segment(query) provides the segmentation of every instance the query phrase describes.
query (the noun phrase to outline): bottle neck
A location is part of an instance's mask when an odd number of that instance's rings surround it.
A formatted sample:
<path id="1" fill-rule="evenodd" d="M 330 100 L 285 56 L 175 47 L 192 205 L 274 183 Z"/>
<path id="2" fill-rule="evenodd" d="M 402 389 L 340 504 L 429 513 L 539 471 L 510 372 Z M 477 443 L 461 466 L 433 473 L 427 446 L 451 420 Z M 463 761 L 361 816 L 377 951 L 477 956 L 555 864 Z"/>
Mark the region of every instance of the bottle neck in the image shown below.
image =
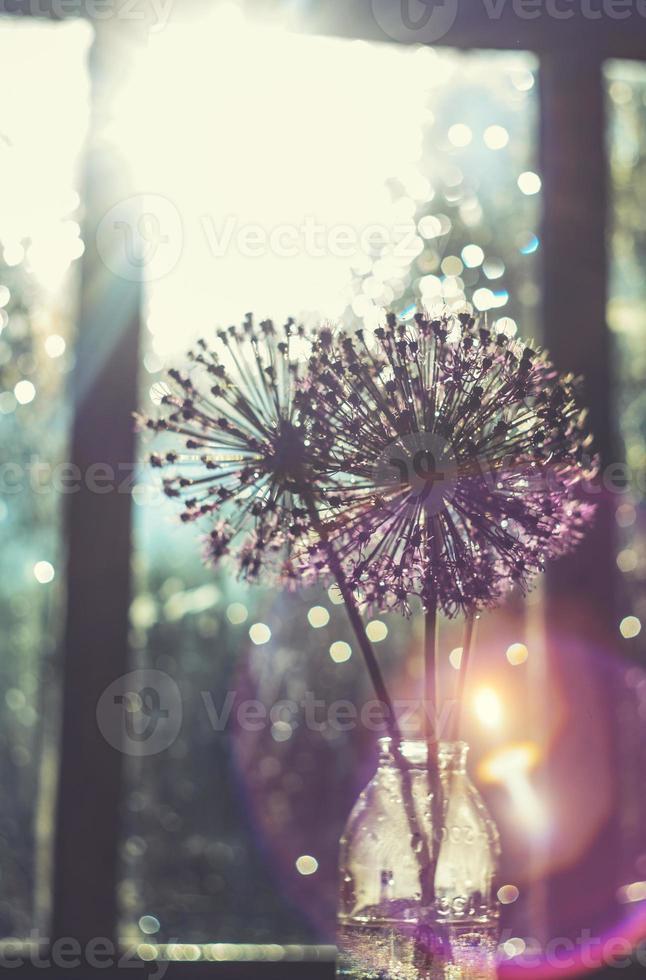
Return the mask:
<path id="1" fill-rule="evenodd" d="M 438 745 L 438 760 L 440 771 L 450 773 L 466 773 L 466 764 L 469 747 L 465 741 L 448 742 L 440 741 Z M 426 741 L 422 739 L 404 739 L 401 743 L 401 755 L 411 769 L 425 770 L 427 766 L 428 748 Z M 380 765 L 393 766 L 398 765 L 391 738 L 383 738 L 379 740 L 380 750 Z"/>

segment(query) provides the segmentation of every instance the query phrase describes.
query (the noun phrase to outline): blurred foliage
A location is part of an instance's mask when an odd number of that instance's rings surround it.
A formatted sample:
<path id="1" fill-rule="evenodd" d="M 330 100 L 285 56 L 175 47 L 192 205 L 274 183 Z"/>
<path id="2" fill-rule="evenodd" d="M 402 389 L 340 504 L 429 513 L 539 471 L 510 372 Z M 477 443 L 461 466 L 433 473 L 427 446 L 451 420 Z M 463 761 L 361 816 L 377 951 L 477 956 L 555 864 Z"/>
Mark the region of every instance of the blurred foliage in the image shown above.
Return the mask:
<path id="1" fill-rule="evenodd" d="M 52 572 L 37 563 L 47 561 L 56 575 L 61 561 L 61 501 L 52 483 L 52 470 L 64 459 L 68 418 L 64 398 L 64 386 L 70 358 L 50 358 L 43 345 L 52 328 L 52 312 L 42 310 L 41 300 L 29 276 L 21 269 L 0 267 L 0 282 L 11 294 L 6 307 L 7 322 L 0 338 L 0 440 L 2 444 L 2 484 L 0 496 L 0 684 L 0 779 L 3 791 L 0 801 L 0 934 L 25 936 L 32 927 L 32 907 L 35 885 L 36 830 L 39 769 L 42 757 L 46 698 L 52 697 L 58 636 L 60 580 L 38 581 L 36 574 L 46 580 Z M 31 381 L 36 392 L 32 401 L 21 405 L 13 394 L 17 383 Z M 55 317 L 56 336 L 69 333 L 66 317 Z"/>

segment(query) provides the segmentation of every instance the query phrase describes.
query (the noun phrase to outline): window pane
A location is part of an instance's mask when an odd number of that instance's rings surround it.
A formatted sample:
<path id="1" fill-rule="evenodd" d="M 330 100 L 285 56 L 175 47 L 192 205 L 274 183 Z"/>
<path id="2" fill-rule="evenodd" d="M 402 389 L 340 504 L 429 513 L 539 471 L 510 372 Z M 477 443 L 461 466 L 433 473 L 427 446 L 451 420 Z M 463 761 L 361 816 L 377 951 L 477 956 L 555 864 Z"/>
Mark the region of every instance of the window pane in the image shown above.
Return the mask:
<path id="1" fill-rule="evenodd" d="M 623 781 L 623 828 L 625 836 L 625 855 L 622 864 L 622 880 L 627 886 L 646 877 L 645 799 L 641 783 L 629 774 L 642 771 L 646 763 L 646 672 L 644 668 L 646 630 L 641 627 L 646 621 L 646 350 L 646 283 L 643 270 L 646 257 L 643 202 L 646 191 L 646 66 L 630 62 L 610 62 L 606 69 L 609 117 L 609 146 L 611 165 L 611 208 L 612 222 L 609 321 L 615 344 L 615 395 L 619 428 L 624 444 L 629 482 L 628 493 L 618 495 L 616 510 L 618 545 L 614 558 L 621 581 L 622 617 L 617 625 L 626 659 L 624 707 L 620 716 L 626 775 Z"/>
<path id="2" fill-rule="evenodd" d="M 0 867 L 2 871 L 2 895 L 0 899 L 0 935 L 27 936 L 35 923 L 35 913 L 46 910 L 47 887 L 37 888 L 36 858 L 45 856 L 50 825 L 55 762 L 52 699 L 57 670 L 63 555 L 61 537 L 61 484 L 67 441 L 68 417 L 65 388 L 72 364 L 73 264 L 83 251 L 78 221 L 78 164 L 87 122 L 88 87 L 85 62 L 91 33 L 87 25 L 40 25 L 0 18 L 0 156 L 3 179 L 0 184 L 0 433 L 0 663 L 1 679 L 0 722 L 2 798 L 0 802 Z M 41 809 L 37 812 L 39 769 L 44 775 Z"/>
<path id="3" fill-rule="evenodd" d="M 462 54 L 282 34 L 245 26 L 229 4 L 205 24 L 170 27 L 151 39 L 138 94 L 131 88 L 120 121 L 148 209 L 157 214 L 159 231 L 181 224 L 182 233 L 159 238 L 150 269 L 142 375 L 142 406 L 149 412 L 163 374 L 198 336 L 254 310 L 258 316 L 324 316 L 375 324 L 385 303 L 412 313 L 413 303 L 473 305 L 512 333 L 520 322 L 529 336 L 537 331 L 538 180 L 536 176 L 534 61 L 526 55 Z M 177 522 L 174 509 L 147 489 L 147 472 L 136 492 L 136 564 L 138 591 L 131 610 L 134 665 L 163 671 L 179 686 L 183 708 L 182 729 L 173 744 L 157 754 L 129 758 L 121 901 L 127 942 L 299 943 L 333 939 L 337 844 L 346 815 L 372 763 L 375 736 L 368 731 L 321 730 L 287 708 L 258 732 L 242 725 L 236 706 L 257 697 L 269 708 L 281 697 L 302 704 L 309 696 L 329 704 L 348 697 L 360 704 L 372 697 L 341 606 L 322 593 L 287 596 L 246 588 L 225 573 L 215 576 L 201 565 L 199 537 Z M 419 683 L 415 671 L 417 635 L 409 623 L 389 618 L 389 637 L 376 648 L 392 664 L 395 689 L 403 693 Z M 350 660 L 336 663 L 329 646 L 342 639 L 354 648 Z M 227 958 L 232 951 L 216 948 L 208 954 Z M 227 692 L 236 698 L 227 718 Z"/>

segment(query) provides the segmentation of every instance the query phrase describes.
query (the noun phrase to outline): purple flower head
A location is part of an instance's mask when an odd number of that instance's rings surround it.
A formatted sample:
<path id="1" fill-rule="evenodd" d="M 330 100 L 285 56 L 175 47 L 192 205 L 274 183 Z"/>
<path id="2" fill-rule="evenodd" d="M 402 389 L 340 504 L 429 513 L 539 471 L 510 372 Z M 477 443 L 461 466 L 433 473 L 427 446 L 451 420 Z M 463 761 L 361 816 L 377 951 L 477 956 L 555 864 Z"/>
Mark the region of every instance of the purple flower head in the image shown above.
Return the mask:
<path id="1" fill-rule="evenodd" d="M 370 339 L 360 330 L 353 334 L 320 331 L 310 363 L 305 410 L 325 428 L 336 471 L 328 486 L 326 521 L 338 555 L 351 582 L 371 607 L 407 609 L 410 596 L 418 595 L 424 604 L 437 603 L 448 616 L 498 604 L 511 585 L 525 590 L 546 561 L 575 545 L 592 513 L 592 506 L 580 502 L 581 485 L 596 469 L 574 378 L 558 374 L 545 354 L 480 326 L 470 316 L 448 314 L 432 320 L 418 314 L 410 324 L 401 324 L 392 313 Z M 307 560 L 320 575 L 326 572 L 326 558 L 319 544 L 308 549 Z"/>
<path id="2" fill-rule="evenodd" d="M 146 429 L 176 437 L 168 451 L 154 453 L 150 458 L 151 466 L 164 469 L 163 489 L 167 496 L 179 500 L 182 521 L 212 523 L 204 545 L 207 561 L 233 560 L 243 577 L 253 581 L 270 571 L 282 582 L 291 582 L 297 575 L 289 561 L 290 550 L 311 532 L 311 509 L 317 494 L 317 476 L 325 447 L 319 427 L 301 413 L 301 381 L 311 348 L 303 329 L 290 320 L 280 329 L 267 319 L 256 328 L 249 314 L 242 327 L 219 331 L 212 345 L 201 339 L 188 357 L 188 371 L 170 370 L 167 392 L 162 399 L 160 416 L 139 420 Z"/>

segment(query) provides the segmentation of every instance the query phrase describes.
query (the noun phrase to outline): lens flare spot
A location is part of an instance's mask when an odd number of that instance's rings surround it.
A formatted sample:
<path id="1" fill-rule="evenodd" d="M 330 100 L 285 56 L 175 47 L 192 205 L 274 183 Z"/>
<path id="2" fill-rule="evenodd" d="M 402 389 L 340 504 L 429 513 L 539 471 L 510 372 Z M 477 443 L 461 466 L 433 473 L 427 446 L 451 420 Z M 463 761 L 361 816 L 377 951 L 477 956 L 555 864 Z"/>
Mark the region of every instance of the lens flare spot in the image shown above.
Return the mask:
<path id="1" fill-rule="evenodd" d="M 481 247 L 472 243 L 463 248 L 461 255 L 465 266 L 468 268 L 476 268 L 481 265 L 484 259 L 484 253 Z"/>
<path id="2" fill-rule="evenodd" d="M 144 915 L 139 920 L 139 927 L 142 932 L 148 935 L 156 934 L 160 928 L 160 922 L 155 916 L 149 915 Z"/>
<path id="3" fill-rule="evenodd" d="M 35 579 L 41 584 L 47 584 L 53 581 L 55 577 L 55 570 L 52 564 L 47 561 L 39 561 L 34 565 L 33 572 Z"/>
<path id="4" fill-rule="evenodd" d="M 232 625 L 239 625 L 245 623 L 248 618 L 248 610 L 246 606 L 239 602 L 234 602 L 229 604 L 226 611 L 227 618 Z"/>
<path id="5" fill-rule="evenodd" d="M 521 938 L 514 937 L 506 941 L 503 945 L 503 949 L 506 955 L 510 958 L 522 955 L 526 949 L 526 942 Z"/>
<path id="6" fill-rule="evenodd" d="M 366 633 L 370 641 L 374 643 L 382 642 L 388 635 L 388 628 L 384 622 L 380 620 L 374 620 L 369 622 L 366 628 Z"/>
<path id="7" fill-rule="evenodd" d="M 526 645 L 521 643 L 513 643 L 508 648 L 506 652 L 506 657 L 509 663 L 513 666 L 518 666 L 526 662 L 529 655 L 529 651 Z"/>
<path id="8" fill-rule="evenodd" d="M 271 630 L 266 624 L 259 622 L 252 625 L 249 630 L 249 634 L 250 638 L 255 645 L 265 645 L 271 638 Z"/>
<path id="9" fill-rule="evenodd" d="M 541 178 L 535 173 L 531 171 L 525 171 L 519 175 L 517 183 L 519 188 L 524 195 L 536 195 L 541 189 L 542 185 Z"/>
<path id="10" fill-rule="evenodd" d="M 621 551 L 617 556 L 616 563 L 619 570 L 624 573 L 629 573 L 636 570 L 638 563 L 638 557 L 636 552 L 632 549 L 628 548 Z"/>
<path id="11" fill-rule="evenodd" d="M 449 657 L 449 662 L 452 668 L 456 670 L 460 669 L 462 659 L 463 649 L 462 647 L 456 647 L 450 652 Z"/>
<path id="12" fill-rule="evenodd" d="M 461 148 L 468 146 L 471 142 L 473 137 L 471 129 L 466 124 L 458 123 L 451 126 L 448 132 L 448 138 L 451 144 L 456 147 Z"/>
<path id="13" fill-rule="evenodd" d="M 620 622 L 619 629 L 622 636 L 627 639 L 631 639 L 637 637 L 641 631 L 642 627 L 641 621 L 635 616 L 627 616 Z"/>
<path id="14" fill-rule="evenodd" d="M 519 897 L 519 889 L 514 885 L 507 884 L 500 887 L 497 893 L 497 896 L 500 902 L 505 905 L 514 903 Z"/>
<path id="15" fill-rule="evenodd" d="M 477 691 L 474 700 L 474 707 L 475 713 L 480 722 L 490 728 L 497 728 L 501 724 L 502 718 L 502 706 L 501 701 L 496 691 L 490 687 L 484 687 Z"/>
<path id="16" fill-rule="evenodd" d="M 28 380 L 24 379 L 16 383 L 14 390 L 14 395 L 18 403 L 22 405 L 26 405 L 34 400 L 36 394 L 36 390 L 33 384 Z"/>
<path id="17" fill-rule="evenodd" d="M 310 626 L 315 629 L 319 629 L 324 627 L 330 622 L 330 613 L 324 606 L 313 606 L 308 612 L 307 616 Z"/>
<path id="18" fill-rule="evenodd" d="M 296 868 L 299 874 L 303 876 L 310 876 L 316 873 L 319 867 L 318 861 L 313 857 L 309 855 L 301 855 L 296 861 Z"/>
<path id="19" fill-rule="evenodd" d="M 497 125 L 490 125 L 484 132 L 483 137 L 485 144 L 489 149 L 496 150 L 504 148 L 509 142 L 509 133 L 503 126 Z"/>
<path id="20" fill-rule="evenodd" d="M 347 662 L 352 657 L 352 648 L 346 641 L 335 641 L 330 645 L 329 652 L 331 658 L 335 663 L 340 664 Z"/>
<path id="21" fill-rule="evenodd" d="M 534 743 L 526 742 L 503 747 L 485 758 L 480 765 L 479 772 L 482 779 L 487 782 L 502 783 L 511 776 L 518 774 L 525 774 L 536 766 L 540 754 L 538 748 Z"/>
<path id="22" fill-rule="evenodd" d="M 292 737 L 293 731 L 292 726 L 286 721 L 282 720 L 278 720 L 271 726 L 271 736 L 275 742 L 279 743 L 288 741 Z"/>
<path id="23" fill-rule="evenodd" d="M 61 357 L 64 353 L 66 349 L 66 343 L 63 337 L 56 334 L 52 334 L 45 339 L 44 345 L 46 353 L 49 357 L 53 359 Z"/>
<path id="24" fill-rule="evenodd" d="M 624 886 L 618 890 L 617 897 L 620 902 L 624 904 L 629 903 L 646 901 L 646 881 L 636 881 Z"/>

